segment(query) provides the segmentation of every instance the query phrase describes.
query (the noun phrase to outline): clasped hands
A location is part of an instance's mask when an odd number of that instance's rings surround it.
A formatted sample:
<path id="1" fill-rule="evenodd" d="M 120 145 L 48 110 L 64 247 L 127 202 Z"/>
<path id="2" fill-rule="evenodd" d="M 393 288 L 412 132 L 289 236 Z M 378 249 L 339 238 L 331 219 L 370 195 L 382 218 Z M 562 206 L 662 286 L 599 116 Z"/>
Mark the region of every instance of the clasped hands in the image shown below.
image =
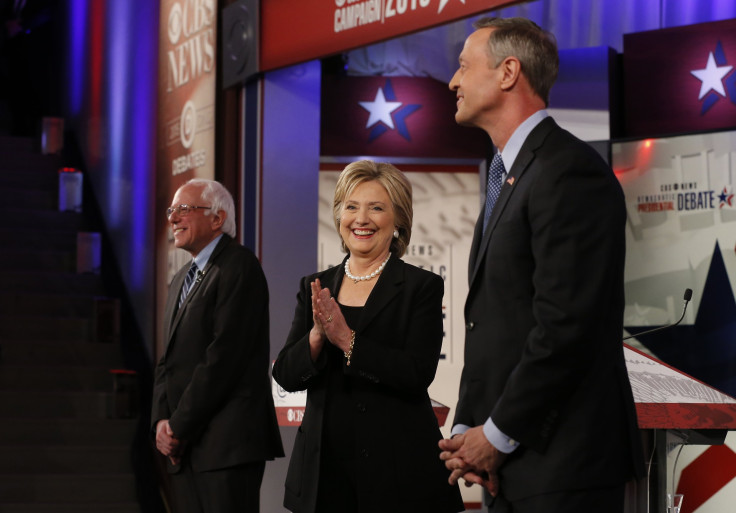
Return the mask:
<path id="1" fill-rule="evenodd" d="M 452 485 L 457 483 L 462 476 L 468 486 L 475 484 L 481 485 L 494 497 L 498 494 L 500 486 L 498 472 L 507 455 L 501 452 L 489 442 L 483 431 L 483 426 L 478 426 L 450 439 L 439 440 L 439 446 L 441 450 L 440 459 L 444 461 L 446 466 L 451 472 L 448 482 Z"/>
<path id="2" fill-rule="evenodd" d="M 331 294 L 328 288 L 321 288 L 320 280 L 316 279 L 311 285 L 311 301 L 314 325 L 309 336 L 310 346 L 313 362 L 319 354 L 326 339 L 344 352 L 349 351 L 351 332 L 337 303 Z"/>
<path id="3" fill-rule="evenodd" d="M 177 465 L 181 462 L 181 458 L 184 448 L 184 442 L 176 438 L 175 437 L 167 419 L 158 421 L 156 427 L 156 446 L 159 452 L 165 456 L 167 456 L 173 465 Z"/>

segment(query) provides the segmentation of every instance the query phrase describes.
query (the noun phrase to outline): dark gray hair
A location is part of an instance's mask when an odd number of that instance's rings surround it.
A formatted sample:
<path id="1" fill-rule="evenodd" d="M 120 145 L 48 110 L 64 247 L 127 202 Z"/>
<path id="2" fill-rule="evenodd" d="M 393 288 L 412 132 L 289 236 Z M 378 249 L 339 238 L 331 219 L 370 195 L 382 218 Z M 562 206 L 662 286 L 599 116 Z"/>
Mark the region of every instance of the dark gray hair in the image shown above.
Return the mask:
<path id="1" fill-rule="evenodd" d="M 550 90 L 557 77 L 559 66 L 559 58 L 556 41 L 552 34 L 540 28 L 537 24 L 530 20 L 518 17 L 507 18 L 485 17 L 476 21 L 473 25 L 476 29 L 487 28 L 494 28 L 489 38 L 488 47 L 490 54 L 495 60 L 493 67 L 499 66 L 504 59 L 511 56 L 515 57 L 521 62 L 521 71 L 527 79 L 532 88 L 544 101 L 548 106 Z"/>

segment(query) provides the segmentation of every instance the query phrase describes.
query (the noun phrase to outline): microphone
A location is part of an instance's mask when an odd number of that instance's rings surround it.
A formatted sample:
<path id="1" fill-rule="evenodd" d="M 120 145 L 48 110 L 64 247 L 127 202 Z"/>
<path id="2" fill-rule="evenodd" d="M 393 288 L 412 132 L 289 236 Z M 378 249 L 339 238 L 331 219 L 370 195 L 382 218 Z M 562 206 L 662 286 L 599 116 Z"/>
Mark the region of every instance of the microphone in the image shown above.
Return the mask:
<path id="1" fill-rule="evenodd" d="M 685 291 L 683 298 L 684 304 L 682 314 L 680 318 L 674 323 L 659 327 L 648 330 L 635 334 L 624 337 L 622 341 L 635 337 L 666 329 L 678 325 L 683 319 L 687 310 L 687 306 L 692 297 L 692 291 L 689 287 Z"/>

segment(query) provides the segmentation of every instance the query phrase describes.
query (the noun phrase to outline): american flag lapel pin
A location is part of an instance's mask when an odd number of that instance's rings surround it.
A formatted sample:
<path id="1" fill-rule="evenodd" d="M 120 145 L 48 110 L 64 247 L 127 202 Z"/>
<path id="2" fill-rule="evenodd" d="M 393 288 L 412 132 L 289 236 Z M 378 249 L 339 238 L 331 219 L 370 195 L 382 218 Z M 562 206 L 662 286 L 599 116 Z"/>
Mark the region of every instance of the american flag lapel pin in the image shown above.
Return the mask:
<path id="1" fill-rule="evenodd" d="M 512 176 L 507 179 L 506 181 L 511 187 L 514 183 L 515 179 L 516 178 Z"/>

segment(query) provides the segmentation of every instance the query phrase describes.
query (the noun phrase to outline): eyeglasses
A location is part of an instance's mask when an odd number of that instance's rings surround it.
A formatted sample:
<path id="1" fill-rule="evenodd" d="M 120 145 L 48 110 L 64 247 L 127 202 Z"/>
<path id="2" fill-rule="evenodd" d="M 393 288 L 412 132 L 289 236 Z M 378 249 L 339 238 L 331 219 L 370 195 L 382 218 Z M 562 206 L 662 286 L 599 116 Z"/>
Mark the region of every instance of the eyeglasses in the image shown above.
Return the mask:
<path id="1" fill-rule="evenodd" d="M 210 209 L 213 207 L 198 206 L 181 204 L 175 207 L 171 207 L 167 208 L 166 213 L 167 218 L 170 218 L 175 211 L 181 218 L 187 216 L 195 210 L 198 209 Z"/>

